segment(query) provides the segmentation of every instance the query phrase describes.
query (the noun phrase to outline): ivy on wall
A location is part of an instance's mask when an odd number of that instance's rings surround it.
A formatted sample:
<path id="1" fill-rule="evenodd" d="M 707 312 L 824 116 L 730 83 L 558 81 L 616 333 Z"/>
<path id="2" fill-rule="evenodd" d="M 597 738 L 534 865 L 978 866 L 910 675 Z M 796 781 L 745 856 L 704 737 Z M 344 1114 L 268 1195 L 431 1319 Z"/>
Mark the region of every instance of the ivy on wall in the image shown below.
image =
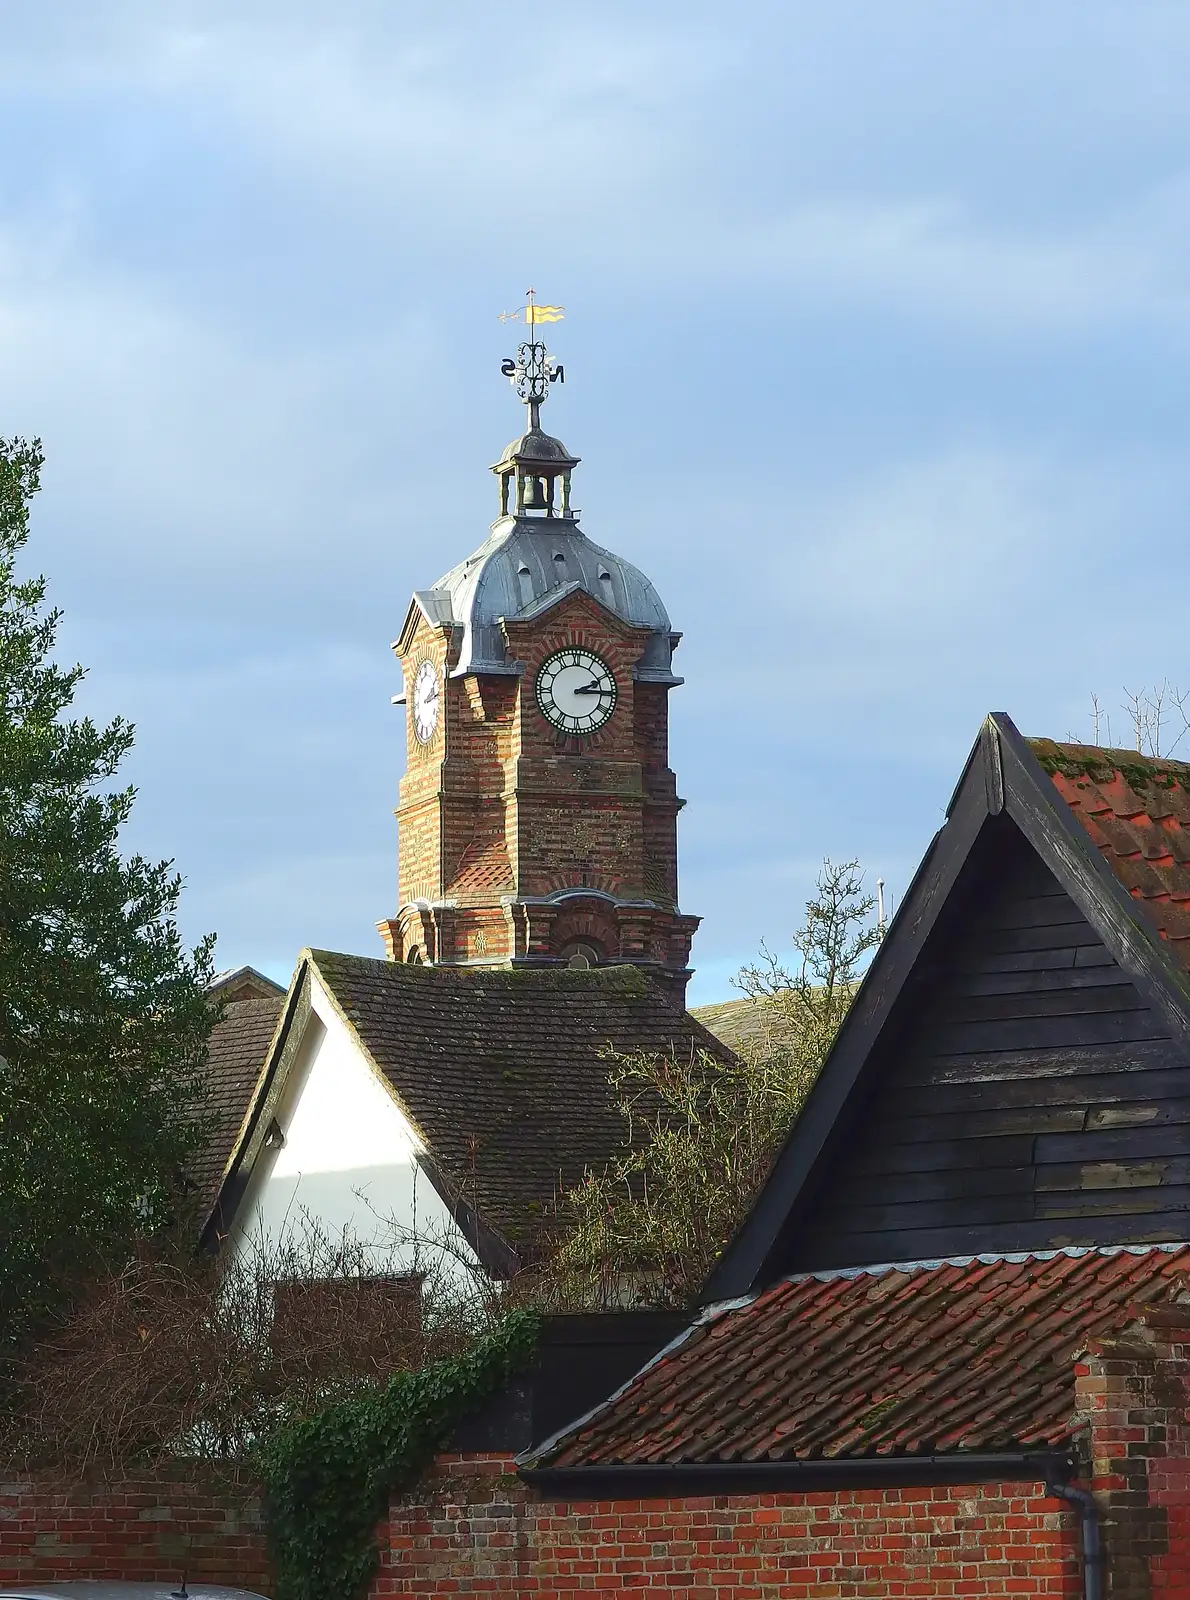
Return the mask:
<path id="1" fill-rule="evenodd" d="M 538 1319 L 531 1311 L 514 1311 L 463 1355 L 416 1371 L 396 1374 L 385 1384 L 338 1399 L 314 1415 L 281 1424 L 258 1448 L 257 1459 L 263 1483 L 270 1545 L 276 1570 L 278 1600 L 362 1600 L 379 1565 L 375 1533 L 393 1495 L 412 1488 L 461 1419 L 528 1362 L 535 1346 Z"/>

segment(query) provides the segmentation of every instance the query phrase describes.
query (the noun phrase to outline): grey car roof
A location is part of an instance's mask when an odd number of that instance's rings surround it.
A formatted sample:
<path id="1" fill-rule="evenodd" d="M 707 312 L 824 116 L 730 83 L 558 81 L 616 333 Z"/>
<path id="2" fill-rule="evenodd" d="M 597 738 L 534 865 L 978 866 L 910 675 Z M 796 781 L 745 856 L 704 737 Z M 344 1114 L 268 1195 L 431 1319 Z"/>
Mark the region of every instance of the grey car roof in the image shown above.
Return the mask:
<path id="1" fill-rule="evenodd" d="M 482 672 L 515 673 L 518 666 L 508 658 L 499 621 L 535 611 L 565 588 L 581 588 L 624 621 L 650 630 L 652 635 L 637 670 L 638 678 L 673 683 L 671 657 L 677 640 L 659 594 L 647 577 L 628 561 L 589 540 L 571 518 L 507 517 L 498 519 L 485 543 L 416 598 L 431 622 L 452 622 L 461 629 L 461 649 L 454 675 Z"/>
<path id="2" fill-rule="evenodd" d="M 88 1600 L 174 1600 L 182 1591 L 180 1577 L 172 1582 L 149 1582 L 102 1579 L 74 1579 L 61 1581 L 0 1583 L 0 1600 Z M 188 1600 L 267 1600 L 256 1592 L 224 1586 L 188 1583 L 185 1590 Z"/>

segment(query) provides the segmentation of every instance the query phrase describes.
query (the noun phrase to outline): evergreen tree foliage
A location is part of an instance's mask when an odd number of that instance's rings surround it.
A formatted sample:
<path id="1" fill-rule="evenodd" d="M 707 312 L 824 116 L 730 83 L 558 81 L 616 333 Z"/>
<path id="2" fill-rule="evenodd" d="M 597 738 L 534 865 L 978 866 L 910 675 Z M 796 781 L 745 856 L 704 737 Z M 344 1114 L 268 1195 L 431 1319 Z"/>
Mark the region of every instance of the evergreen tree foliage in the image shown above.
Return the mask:
<path id="1" fill-rule="evenodd" d="M 176 1201 L 182 1164 L 204 1135 L 197 1078 L 212 1018 L 206 995 L 213 939 L 186 953 L 174 922 L 181 883 L 168 864 L 121 857 L 117 841 L 135 792 L 114 782 L 134 735 L 120 718 L 105 727 L 68 714 L 84 670 L 53 659 L 59 613 L 45 608 L 46 580 L 15 574 L 43 459 L 39 442 L 0 441 L 0 1349 L 10 1346 L 38 1323 L 78 1270 L 163 1225 Z"/>

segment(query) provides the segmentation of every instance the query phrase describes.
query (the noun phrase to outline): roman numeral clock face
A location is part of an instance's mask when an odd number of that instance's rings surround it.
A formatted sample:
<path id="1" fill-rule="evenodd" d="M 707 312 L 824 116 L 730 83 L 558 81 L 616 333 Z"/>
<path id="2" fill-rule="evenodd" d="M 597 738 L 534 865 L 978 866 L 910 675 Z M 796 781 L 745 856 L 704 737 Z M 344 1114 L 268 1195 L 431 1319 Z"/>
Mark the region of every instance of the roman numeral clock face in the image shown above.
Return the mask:
<path id="1" fill-rule="evenodd" d="M 427 744 L 432 738 L 438 724 L 440 697 L 439 680 L 436 666 L 431 660 L 424 660 L 418 668 L 414 677 L 410 698 L 415 736 L 421 744 Z"/>
<path id="2" fill-rule="evenodd" d="M 616 681 L 609 666 L 594 652 L 578 647 L 559 650 L 546 658 L 539 669 L 536 680 L 537 703 L 543 715 L 556 728 L 566 733 L 583 734 L 595 731 L 607 722 L 615 709 L 617 694 Z"/>

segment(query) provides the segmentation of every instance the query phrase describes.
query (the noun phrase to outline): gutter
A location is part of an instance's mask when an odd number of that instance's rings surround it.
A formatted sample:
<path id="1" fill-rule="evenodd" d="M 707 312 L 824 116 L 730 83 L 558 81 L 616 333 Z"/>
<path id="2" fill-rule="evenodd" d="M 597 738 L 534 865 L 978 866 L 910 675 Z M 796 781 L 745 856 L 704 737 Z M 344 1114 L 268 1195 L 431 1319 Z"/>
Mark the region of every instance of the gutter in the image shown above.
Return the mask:
<path id="1" fill-rule="evenodd" d="M 593 1499 L 622 1498 L 671 1498 L 676 1496 L 762 1492 L 813 1492 L 833 1489 L 980 1482 L 998 1480 L 1044 1480 L 1048 1485 L 1066 1482 L 1075 1472 L 1075 1462 L 1067 1452 L 1050 1451 L 955 1454 L 789 1461 L 621 1464 L 568 1467 L 518 1467 L 520 1478 L 554 1497 Z"/>
<path id="2" fill-rule="evenodd" d="M 1069 1482 L 1077 1471 L 1077 1461 L 1068 1451 L 1027 1451 L 790 1461 L 620 1464 L 568 1467 L 518 1467 L 518 1476 L 550 1497 L 572 1499 L 637 1499 L 775 1492 L 797 1493 L 904 1486 L 916 1487 L 1007 1480 L 1043 1481 L 1046 1493 L 1079 1510 L 1082 1548 L 1083 1600 L 1104 1600 L 1104 1565 L 1098 1507 L 1092 1493 Z"/>

